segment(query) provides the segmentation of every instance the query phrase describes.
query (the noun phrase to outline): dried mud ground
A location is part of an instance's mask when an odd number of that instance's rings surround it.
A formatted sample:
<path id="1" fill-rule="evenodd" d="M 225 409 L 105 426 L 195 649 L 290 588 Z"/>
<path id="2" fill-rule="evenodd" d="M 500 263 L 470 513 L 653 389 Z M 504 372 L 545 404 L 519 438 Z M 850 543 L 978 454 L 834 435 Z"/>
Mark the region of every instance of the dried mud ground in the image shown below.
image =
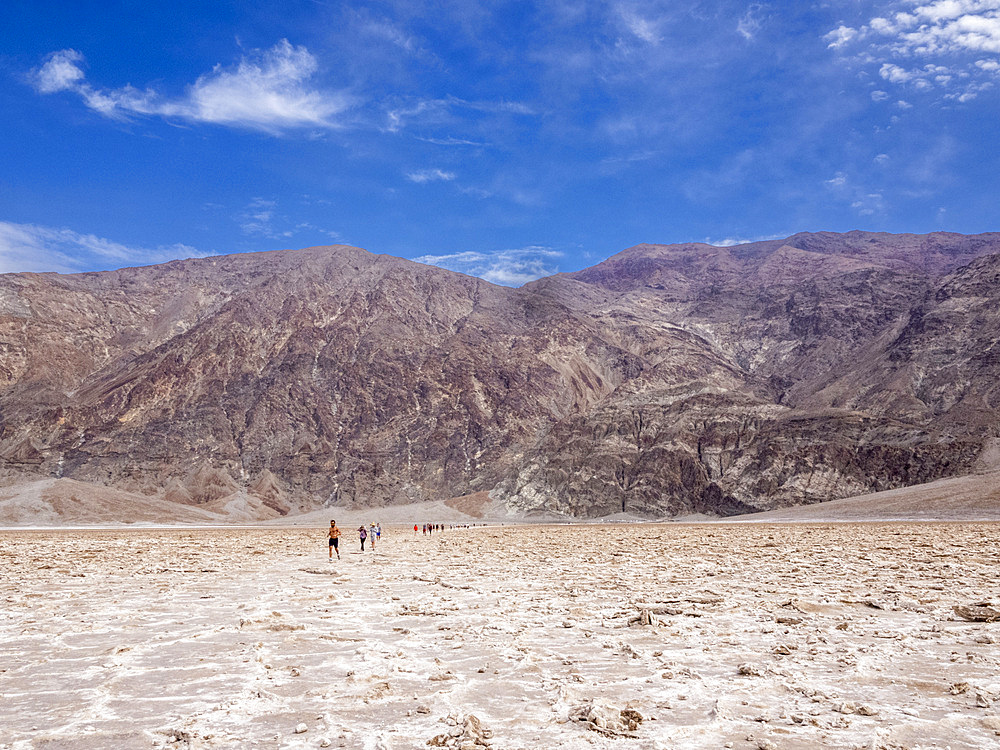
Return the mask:
<path id="1" fill-rule="evenodd" d="M 324 529 L 173 529 L 0 532 L 0 748 L 96 748 L 337 747 L 398 750 L 428 746 L 512 748 L 1000 748 L 1000 623 L 970 623 L 956 616 L 953 606 L 999 601 L 1000 524 L 923 523 L 804 525 L 602 525 L 493 527 L 444 531 L 428 538 L 397 528 L 363 556 L 349 535 L 340 562 L 328 563 Z"/>

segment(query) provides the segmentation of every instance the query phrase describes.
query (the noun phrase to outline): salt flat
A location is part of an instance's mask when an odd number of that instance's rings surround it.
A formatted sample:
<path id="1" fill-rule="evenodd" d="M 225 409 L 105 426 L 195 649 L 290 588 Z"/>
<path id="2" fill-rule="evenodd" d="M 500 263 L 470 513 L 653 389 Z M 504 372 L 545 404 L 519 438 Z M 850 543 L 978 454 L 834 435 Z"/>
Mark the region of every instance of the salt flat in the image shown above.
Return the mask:
<path id="1" fill-rule="evenodd" d="M 327 563 L 325 529 L 244 528 L 0 531 L 0 748 L 314 748 L 424 748 L 428 746 L 516 748 L 1000 748 L 1000 623 L 963 621 L 952 607 L 999 600 L 1000 523 L 813 525 L 595 525 L 493 527 L 452 530 L 426 537 L 392 527 L 375 552 L 360 553 L 348 533 L 341 562 Z"/>

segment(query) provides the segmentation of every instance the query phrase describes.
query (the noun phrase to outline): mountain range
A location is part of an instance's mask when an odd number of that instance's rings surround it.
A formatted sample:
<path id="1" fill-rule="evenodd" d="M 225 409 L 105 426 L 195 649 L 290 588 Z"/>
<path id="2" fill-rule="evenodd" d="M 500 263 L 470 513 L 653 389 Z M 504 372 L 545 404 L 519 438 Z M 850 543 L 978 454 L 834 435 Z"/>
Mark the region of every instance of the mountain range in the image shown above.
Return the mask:
<path id="1" fill-rule="evenodd" d="M 729 515 L 819 502 L 991 469 L 1000 436 L 1000 234 L 813 233 L 729 247 L 696 244 L 635 246 L 585 270 L 547 277 L 514 290 L 446 270 L 346 246 L 229 255 L 95 273 L 0 275 L 0 483 L 64 478 L 185 506 L 219 509 L 239 499 L 265 518 L 323 507 L 371 507 L 474 496 L 506 513 L 662 517 L 693 513 Z"/>

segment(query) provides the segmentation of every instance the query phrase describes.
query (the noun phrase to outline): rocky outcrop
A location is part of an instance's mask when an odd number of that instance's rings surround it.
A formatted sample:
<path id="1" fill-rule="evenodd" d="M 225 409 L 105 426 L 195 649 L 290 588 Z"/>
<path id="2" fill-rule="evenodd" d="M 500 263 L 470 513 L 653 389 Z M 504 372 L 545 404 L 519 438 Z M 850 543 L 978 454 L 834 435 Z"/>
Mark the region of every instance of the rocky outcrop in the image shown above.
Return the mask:
<path id="1" fill-rule="evenodd" d="M 997 432 L 1000 320 L 1000 236 L 846 234 L 820 233 L 730 248 L 640 245 L 589 269 L 510 289 L 447 271 L 344 246 L 230 256 L 82 275 L 22 274 L 0 276 L 0 476 L 67 477 L 197 507 L 213 507 L 235 500 L 281 515 L 319 505 L 372 506 L 483 493 L 517 512 L 547 511 L 582 516 L 622 512 L 657 516 L 689 512 L 728 514 L 818 501 L 907 485 L 968 471 Z"/>

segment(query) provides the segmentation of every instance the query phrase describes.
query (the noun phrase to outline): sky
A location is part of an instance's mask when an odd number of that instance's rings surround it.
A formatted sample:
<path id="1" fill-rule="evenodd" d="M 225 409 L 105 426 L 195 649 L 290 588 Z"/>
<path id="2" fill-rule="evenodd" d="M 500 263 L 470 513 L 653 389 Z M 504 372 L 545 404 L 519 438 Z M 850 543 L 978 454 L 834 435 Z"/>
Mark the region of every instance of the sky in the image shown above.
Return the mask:
<path id="1" fill-rule="evenodd" d="M 586 267 L 637 243 L 704 242 L 721 245 L 787 236 L 799 231 L 980 232 L 1000 230 L 1000 0 L 904 0 L 896 2 L 528 1 L 408 0 L 399 2 L 138 0 L 6 0 L 0 4 L 0 272 L 100 270 L 227 253 L 345 244 L 438 265 L 515 287 L 539 276 Z"/>

